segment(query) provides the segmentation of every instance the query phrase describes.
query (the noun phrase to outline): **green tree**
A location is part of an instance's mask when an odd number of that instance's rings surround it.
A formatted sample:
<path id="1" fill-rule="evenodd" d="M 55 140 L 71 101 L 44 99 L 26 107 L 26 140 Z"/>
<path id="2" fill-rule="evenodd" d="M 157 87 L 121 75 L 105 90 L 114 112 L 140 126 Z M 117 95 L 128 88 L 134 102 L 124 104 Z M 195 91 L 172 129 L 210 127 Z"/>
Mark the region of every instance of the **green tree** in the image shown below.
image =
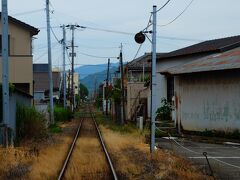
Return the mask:
<path id="1" fill-rule="evenodd" d="M 85 99 L 89 94 L 89 92 L 87 88 L 84 84 L 80 83 L 80 97 L 82 100 L 86 100 Z"/>
<path id="2" fill-rule="evenodd" d="M 109 97 L 116 103 L 120 103 L 121 99 L 121 80 L 120 79 L 116 80 L 116 81 L 112 90 L 112 91 L 109 92 Z"/>

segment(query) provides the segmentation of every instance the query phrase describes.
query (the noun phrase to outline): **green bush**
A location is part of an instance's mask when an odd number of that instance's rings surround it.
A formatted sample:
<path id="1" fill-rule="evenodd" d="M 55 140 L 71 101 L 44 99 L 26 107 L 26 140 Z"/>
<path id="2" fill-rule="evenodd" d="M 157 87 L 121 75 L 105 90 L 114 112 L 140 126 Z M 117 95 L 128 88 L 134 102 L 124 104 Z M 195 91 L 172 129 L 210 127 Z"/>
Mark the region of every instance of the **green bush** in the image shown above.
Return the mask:
<path id="1" fill-rule="evenodd" d="M 27 107 L 23 105 L 19 104 L 17 104 L 16 121 L 17 133 L 16 133 L 18 141 L 24 138 L 40 138 L 46 135 L 46 121 L 43 115 L 37 111 L 36 110 L 34 107 Z"/>
<path id="2" fill-rule="evenodd" d="M 54 118 L 56 122 L 61 121 L 67 121 L 71 119 L 72 115 L 70 110 L 68 109 L 64 109 L 63 107 L 55 106 L 54 109 Z"/>
<path id="3" fill-rule="evenodd" d="M 62 128 L 60 127 L 56 124 L 53 124 L 49 126 L 49 128 L 50 132 L 54 133 L 58 133 L 62 132 Z"/>
<path id="4" fill-rule="evenodd" d="M 172 105 L 164 98 L 161 100 L 161 104 L 162 104 L 160 108 L 158 108 L 156 112 L 157 114 L 157 118 L 161 120 L 171 120 L 171 113 L 173 109 Z"/>

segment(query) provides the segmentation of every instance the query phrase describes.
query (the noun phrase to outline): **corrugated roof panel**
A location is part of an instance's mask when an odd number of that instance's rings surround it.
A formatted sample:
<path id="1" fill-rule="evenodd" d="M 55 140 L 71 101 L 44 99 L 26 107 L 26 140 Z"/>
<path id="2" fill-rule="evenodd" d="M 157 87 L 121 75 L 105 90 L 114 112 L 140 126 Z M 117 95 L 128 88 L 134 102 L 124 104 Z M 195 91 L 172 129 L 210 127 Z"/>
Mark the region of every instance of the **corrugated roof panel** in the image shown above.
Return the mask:
<path id="1" fill-rule="evenodd" d="M 219 53 L 202 58 L 198 59 L 188 63 L 184 64 L 180 66 L 174 67 L 166 70 L 166 71 L 160 73 L 167 73 L 175 75 L 178 74 L 183 74 L 201 72 L 214 71 L 221 70 L 240 69 L 240 48 L 237 48 L 232 50 L 221 53 Z"/>

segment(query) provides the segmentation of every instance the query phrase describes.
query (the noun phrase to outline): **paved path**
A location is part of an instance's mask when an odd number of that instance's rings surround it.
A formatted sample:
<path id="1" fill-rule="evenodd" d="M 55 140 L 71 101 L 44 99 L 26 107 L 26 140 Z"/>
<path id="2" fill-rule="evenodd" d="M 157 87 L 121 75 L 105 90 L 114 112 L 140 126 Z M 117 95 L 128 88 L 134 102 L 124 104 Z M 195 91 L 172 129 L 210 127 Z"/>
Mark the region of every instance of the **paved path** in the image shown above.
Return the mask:
<path id="1" fill-rule="evenodd" d="M 179 139 L 171 138 L 173 139 L 165 138 L 158 138 L 157 141 L 158 146 L 164 149 L 169 149 L 173 151 L 178 154 L 182 155 L 187 158 L 191 160 L 195 164 L 203 168 L 206 173 L 210 174 L 210 170 L 205 157 L 203 156 L 203 152 L 207 152 L 208 159 L 213 172 L 217 179 L 225 180 L 240 180 L 240 146 L 236 145 L 230 145 L 212 144 L 196 142 L 191 141 L 187 140 Z"/>

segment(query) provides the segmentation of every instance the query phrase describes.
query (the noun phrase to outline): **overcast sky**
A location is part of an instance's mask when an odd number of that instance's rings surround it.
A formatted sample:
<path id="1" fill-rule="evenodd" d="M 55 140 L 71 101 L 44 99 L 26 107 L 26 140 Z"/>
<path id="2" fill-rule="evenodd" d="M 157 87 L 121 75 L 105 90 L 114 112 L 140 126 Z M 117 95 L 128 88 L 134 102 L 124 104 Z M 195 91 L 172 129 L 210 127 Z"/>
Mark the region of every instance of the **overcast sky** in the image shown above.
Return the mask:
<path id="1" fill-rule="evenodd" d="M 51 22 L 54 32 L 60 40 L 62 37 L 62 32 L 59 26 L 63 24 L 77 24 L 90 27 L 134 33 L 138 32 L 146 27 L 153 5 L 161 7 L 167 0 L 76 0 L 51 0 L 51 10 L 53 10 L 53 14 L 51 14 Z M 158 35 L 163 38 L 157 38 L 157 46 L 158 52 L 167 52 L 202 41 L 217 38 L 238 35 L 240 28 L 240 15 L 239 10 L 240 4 L 240 0 L 194 0 L 188 10 L 175 22 L 165 27 L 158 27 L 157 31 Z M 78 53 L 85 53 L 98 56 L 115 57 L 119 55 L 119 49 L 120 43 L 123 43 L 124 57 L 125 62 L 132 60 L 136 53 L 139 45 L 135 43 L 133 35 L 116 34 L 107 32 L 95 31 L 88 29 L 82 31 L 77 29 L 75 33 L 76 37 L 77 53 L 76 64 L 95 64 L 106 63 L 108 59 L 99 59 L 85 56 Z M 41 30 L 34 43 L 34 62 L 39 63 L 47 62 L 47 52 L 45 7 L 45 0 L 9 0 L 9 14 L 16 18 L 36 27 Z M 157 20 L 158 25 L 167 23 L 173 19 L 188 5 L 191 0 L 171 0 L 169 4 L 162 10 L 158 13 Z M 62 50 L 60 46 L 52 35 L 53 59 L 53 66 L 61 66 Z M 138 56 L 151 51 L 151 44 L 147 40 L 143 45 Z M 69 30 L 67 30 L 67 38 L 69 42 L 71 38 Z M 183 40 L 170 39 L 170 37 L 178 38 Z M 36 10 L 33 14 L 27 12 Z M 117 62 L 117 59 L 112 59 L 112 62 Z"/>

